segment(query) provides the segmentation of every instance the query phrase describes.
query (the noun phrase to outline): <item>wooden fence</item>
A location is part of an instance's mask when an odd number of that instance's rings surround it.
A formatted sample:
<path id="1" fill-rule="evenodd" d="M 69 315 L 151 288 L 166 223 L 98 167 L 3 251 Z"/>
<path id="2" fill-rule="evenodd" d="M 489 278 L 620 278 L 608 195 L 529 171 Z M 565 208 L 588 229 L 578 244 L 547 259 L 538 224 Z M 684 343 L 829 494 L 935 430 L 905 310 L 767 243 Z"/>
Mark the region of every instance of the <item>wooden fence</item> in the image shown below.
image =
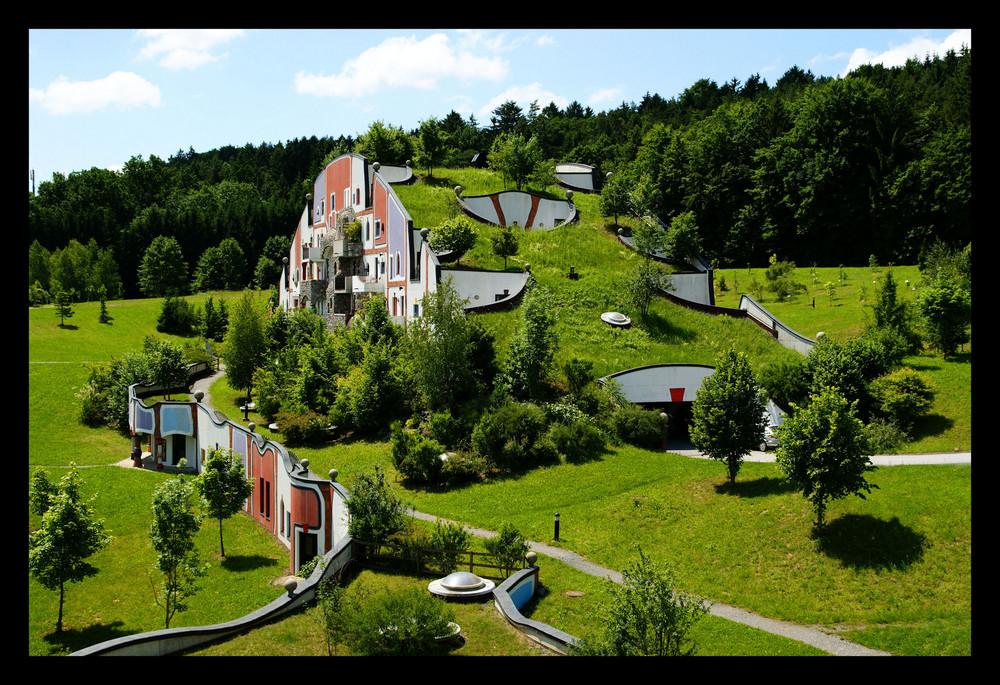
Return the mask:
<path id="1" fill-rule="evenodd" d="M 482 578 L 498 581 L 505 580 L 511 573 L 527 568 L 527 562 L 523 558 L 517 566 L 509 567 L 503 566 L 496 554 L 472 551 L 451 551 L 421 547 L 359 541 L 353 540 L 355 561 L 366 568 L 417 575 L 444 576 L 459 570 L 467 570 Z"/>

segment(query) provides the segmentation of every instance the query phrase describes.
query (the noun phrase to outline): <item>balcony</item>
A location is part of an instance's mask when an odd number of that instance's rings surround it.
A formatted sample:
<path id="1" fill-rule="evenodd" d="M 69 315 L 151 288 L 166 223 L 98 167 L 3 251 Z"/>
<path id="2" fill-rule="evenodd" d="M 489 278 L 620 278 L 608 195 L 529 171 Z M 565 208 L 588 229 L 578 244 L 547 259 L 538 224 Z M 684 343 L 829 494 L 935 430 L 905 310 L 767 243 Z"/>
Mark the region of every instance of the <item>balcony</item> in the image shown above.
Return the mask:
<path id="1" fill-rule="evenodd" d="M 346 276 L 341 274 L 334 277 L 334 291 L 338 293 L 375 293 L 384 292 L 385 288 L 385 284 L 372 277 L 352 276 Z"/>
<path id="2" fill-rule="evenodd" d="M 363 253 L 363 248 L 361 244 L 356 242 L 352 242 L 345 239 L 331 241 L 332 251 L 334 258 L 351 257 L 360 257 Z"/>
<path id="3" fill-rule="evenodd" d="M 307 261 L 319 263 L 323 261 L 321 249 L 319 247 L 303 246 L 302 249 L 302 261 Z"/>

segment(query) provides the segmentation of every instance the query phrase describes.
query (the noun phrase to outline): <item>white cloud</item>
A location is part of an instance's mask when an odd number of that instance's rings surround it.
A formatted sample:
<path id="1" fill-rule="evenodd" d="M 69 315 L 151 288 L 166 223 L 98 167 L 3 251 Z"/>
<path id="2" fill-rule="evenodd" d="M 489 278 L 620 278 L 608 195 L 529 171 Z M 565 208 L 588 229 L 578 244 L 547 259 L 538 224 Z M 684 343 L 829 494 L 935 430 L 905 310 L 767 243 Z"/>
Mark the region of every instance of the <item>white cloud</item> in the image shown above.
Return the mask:
<path id="1" fill-rule="evenodd" d="M 505 102 L 513 100 L 522 110 L 526 114 L 531 103 L 537 100 L 540 109 L 544 109 L 550 102 L 554 102 L 561 110 L 569 104 L 569 99 L 542 88 L 540 83 L 536 82 L 526 86 L 511 86 L 501 93 L 497 95 L 484 105 L 476 114 L 481 123 L 488 122 L 493 110 Z"/>
<path id="2" fill-rule="evenodd" d="M 623 94 L 623 89 L 619 87 L 600 89 L 591 94 L 587 101 L 588 105 L 594 107 L 600 106 L 608 103 L 619 104 Z"/>
<path id="3" fill-rule="evenodd" d="M 331 75 L 314 74 L 303 71 L 295 75 L 294 82 L 296 91 L 301 94 L 332 97 L 354 97 L 370 95 L 382 89 L 406 86 L 424 89 L 434 89 L 441 79 L 458 78 L 465 81 L 478 80 L 497 80 L 507 73 L 507 62 L 496 57 L 484 57 L 461 48 L 457 49 L 446 35 L 438 33 L 418 41 L 415 36 L 390 38 L 345 62 L 339 74 Z"/>
<path id="4" fill-rule="evenodd" d="M 942 56 L 950 50 L 959 51 L 963 45 L 971 47 L 971 30 L 967 29 L 958 30 L 941 40 L 932 39 L 922 36 L 915 37 L 906 44 L 891 47 L 881 52 L 860 48 L 853 51 L 842 76 L 864 64 L 880 64 L 888 68 L 903 65 L 910 57 L 922 60 L 927 56 Z"/>
<path id="5" fill-rule="evenodd" d="M 213 49 L 234 39 L 243 37 L 244 31 L 235 29 L 148 29 L 137 32 L 139 36 L 149 39 L 140 52 L 140 59 L 154 59 L 159 57 L 159 65 L 172 70 L 191 69 L 224 57 L 228 53 L 212 54 Z"/>
<path id="6" fill-rule="evenodd" d="M 105 78 L 97 80 L 71 82 L 63 76 L 51 83 L 43 90 L 29 88 L 29 102 L 35 102 L 51 113 L 59 115 L 88 113 L 105 109 L 111 106 L 126 107 L 161 106 L 161 101 L 159 88 L 132 72 L 116 71 Z"/>

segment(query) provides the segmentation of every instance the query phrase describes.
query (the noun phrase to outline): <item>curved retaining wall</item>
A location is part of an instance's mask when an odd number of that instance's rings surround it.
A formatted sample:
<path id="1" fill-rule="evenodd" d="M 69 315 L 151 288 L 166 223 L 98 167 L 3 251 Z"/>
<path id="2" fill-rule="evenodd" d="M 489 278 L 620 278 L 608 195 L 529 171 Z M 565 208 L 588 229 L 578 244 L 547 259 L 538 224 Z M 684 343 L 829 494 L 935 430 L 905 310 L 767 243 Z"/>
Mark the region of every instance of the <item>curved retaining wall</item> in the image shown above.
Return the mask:
<path id="1" fill-rule="evenodd" d="M 345 538 L 341 543 L 323 557 L 324 565 L 318 567 L 290 593 L 286 593 L 260 609 L 233 621 L 206 626 L 165 629 L 117 638 L 91 646 L 70 654 L 70 656 L 164 656 L 205 645 L 283 616 L 298 609 L 315 598 L 316 589 L 322 581 L 339 572 L 352 557 L 351 538 Z"/>
<path id="2" fill-rule="evenodd" d="M 798 333 L 773 316 L 770 312 L 750 296 L 743 293 L 741 297 L 739 308 L 747 312 L 748 316 L 763 329 L 767 331 L 784 346 L 808 356 L 816 342 Z"/>
<path id="3" fill-rule="evenodd" d="M 531 639 L 560 654 L 567 654 L 570 648 L 577 643 L 577 638 L 546 624 L 528 619 L 521 614 L 520 610 L 535 593 L 538 587 L 538 566 L 531 566 L 514 574 L 494 589 L 494 604 L 496 609 L 511 625 Z"/>
<path id="4" fill-rule="evenodd" d="M 465 197 L 457 193 L 456 197 L 460 207 L 464 213 L 480 222 L 503 226 L 518 226 L 525 229 L 538 228 L 549 230 L 574 220 L 576 216 L 576 206 L 569 200 L 557 200 L 522 191 L 509 190 L 485 195 Z"/>
<path id="5" fill-rule="evenodd" d="M 591 194 L 600 192 L 596 187 L 594 173 L 594 167 L 580 163 L 560 163 L 555 166 L 555 174 L 561 186 L 577 191 Z"/>
<path id="6" fill-rule="evenodd" d="M 465 311 L 472 313 L 483 313 L 504 310 L 516 305 L 522 297 L 531 275 L 527 271 L 519 273 L 514 272 L 477 270 L 441 269 L 442 280 L 449 278 L 460 300 L 466 300 Z"/>

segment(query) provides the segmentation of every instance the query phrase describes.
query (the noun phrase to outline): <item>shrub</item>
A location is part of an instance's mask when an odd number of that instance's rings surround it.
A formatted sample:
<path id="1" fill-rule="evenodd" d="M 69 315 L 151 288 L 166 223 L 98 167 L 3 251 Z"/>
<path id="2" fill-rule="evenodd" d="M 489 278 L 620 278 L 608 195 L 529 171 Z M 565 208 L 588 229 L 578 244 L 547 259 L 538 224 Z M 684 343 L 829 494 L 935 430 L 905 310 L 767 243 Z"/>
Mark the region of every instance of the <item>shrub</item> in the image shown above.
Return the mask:
<path id="1" fill-rule="evenodd" d="M 764 390 L 765 394 L 779 406 L 791 412 L 793 406 L 802 404 L 808 397 L 809 387 L 809 381 L 803 361 L 783 362 L 768 364 L 760 368 L 757 375 L 757 383 Z"/>
<path id="2" fill-rule="evenodd" d="M 506 521 L 496 536 L 484 539 L 483 543 L 486 550 L 497 557 L 496 561 L 502 568 L 508 577 L 512 571 L 520 568 L 524 562 L 525 556 L 529 549 L 527 542 L 514 525 Z"/>
<path id="3" fill-rule="evenodd" d="M 435 520 L 435 526 L 431 533 L 429 540 L 429 545 L 432 549 L 442 552 L 441 557 L 442 571 L 448 574 L 457 568 L 460 552 L 466 551 L 470 548 L 472 536 L 460 523 L 439 520 Z"/>
<path id="4" fill-rule="evenodd" d="M 447 459 L 442 462 L 441 482 L 454 485 L 482 479 L 494 469 L 487 460 L 480 456 L 463 452 L 449 454 Z"/>
<path id="5" fill-rule="evenodd" d="M 199 327 L 199 319 L 198 312 L 184 298 L 168 296 L 163 301 L 157 324 L 157 330 L 161 332 L 183 336 L 191 335 L 195 329 Z"/>
<path id="6" fill-rule="evenodd" d="M 445 649 L 434 639 L 448 634 L 454 617 L 452 609 L 442 600 L 420 589 L 410 588 L 380 594 L 358 603 L 352 614 L 347 639 L 352 652 L 357 655 L 382 656 L 431 655 L 442 653 Z"/>
<path id="7" fill-rule="evenodd" d="M 603 632 L 585 636 L 573 649 L 572 654 L 586 656 L 671 656 L 692 655 L 696 648 L 689 634 L 693 625 L 707 613 L 707 608 L 698 599 L 677 593 L 674 571 L 669 564 L 659 564 L 648 558 L 640 549 L 637 558 L 623 570 L 621 584 L 605 580 L 611 598 L 608 604 L 600 606 Z"/>
<path id="8" fill-rule="evenodd" d="M 567 386 L 570 393 L 575 396 L 579 396 L 583 392 L 584 388 L 594 380 L 593 369 L 593 362 L 574 358 L 563 365 L 563 370 L 567 380 Z"/>
<path id="9" fill-rule="evenodd" d="M 889 454 L 894 453 L 896 449 L 906 441 L 907 433 L 894 421 L 877 418 L 865 425 L 864 435 L 868 442 L 872 454 Z"/>
<path id="10" fill-rule="evenodd" d="M 404 479 L 427 483 L 433 483 L 438 481 L 442 468 L 442 462 L 439 456 L 446 450 L 441 444 L 430 438 L 424 438 L 412 430 L 405 429 L 400 422 L 396 421 L 392 424 L 391 431 L 392 453 L 393 461 L 395 466 Z"/>
<path id="11" fill-rule="evenodd" d="M 551 426 L 547 435 L 555 447 L 559 454 L 563 455 L 568 462 L 576 462 L 595 457 L 605 447 L 605 440 L 602 432 L 586 421 L 574 421 L 570 423 L 556 423 Z"/>
<path id="12" fill-rule="evenodd" d="M 908 367 L 904 367 L 876 379 L 872 384 L 872 392 L 878 412 L 905 431 L 909 430 L 918 419 L 924 415 L 931 406 L 933 391 L 920 373 Z"/>
<path id="13" fill-rule="evenodd" d="M 546 429 L 545 413 L 535 404 L 524 402 L 508 402 L 495 411 L 484 414 L 472 433 L 471 440 L 473 451 L 502 469 L 509 470 L 536 463 L 551 456 L 550 451 L 536 456 L 540 440 Z"/>
<path id="14" fill-rule="evenodd" d="M 652 449 L 662 448 L 666 433 L 666 425 L 657 410 L 648 410 L 630 403 L 626 403 L 616 409 L 611 418 L 611 427 L 613 432 L 618 439 L 632 445 Z"/>
<path id="15" fill-rule="evenodd" d="M 402 502 L 389 488 L 380 469 L 376 466 L 373 473 L 362 473 L 357 476 L 351 495 L 346 504 L 350 518 L 348 532 L 352 537 L 362 541 L 378 543 L 384 543 L 394 534 L 406 527 L 407 519 Z"/>
<path id="16" fill-rule="evenodd" d="M 448 447 L 454 447 L 462 443 L 466 434 L 462 421 L 458 418 L 454 417 L 450 411 L 445 410 L 438 412 L 431 413 L 426 423 L 427 432 L 432 439 Z"/>
<path id="17" fill-rule="evenodd" d="M 80 392 L 76 393 L 76 397 L 81 403 L 81 408 L 79 420 L 83 424 L 90 427 L 102 427 L 107 423 L 106 409 L 108 405 L 109 393 L 107 389 L 103 389 L 93 383 L 88 383 L 81 388 Z"/>
<path id="18" fill-rule="evenodd" d="M 310 410 L 298 411 L 292 411 L 282 410 L 276 417 L 276 421 L 285 439 L 286 443 L 293 446 L 314 444 L 327 436 L 326 421 L 325 417 Z"/>

